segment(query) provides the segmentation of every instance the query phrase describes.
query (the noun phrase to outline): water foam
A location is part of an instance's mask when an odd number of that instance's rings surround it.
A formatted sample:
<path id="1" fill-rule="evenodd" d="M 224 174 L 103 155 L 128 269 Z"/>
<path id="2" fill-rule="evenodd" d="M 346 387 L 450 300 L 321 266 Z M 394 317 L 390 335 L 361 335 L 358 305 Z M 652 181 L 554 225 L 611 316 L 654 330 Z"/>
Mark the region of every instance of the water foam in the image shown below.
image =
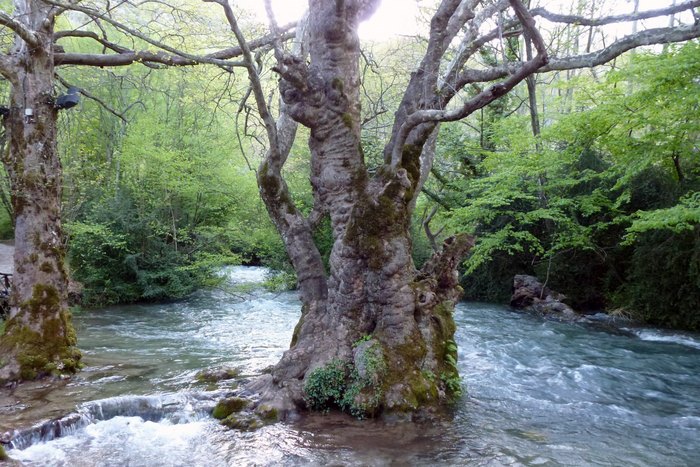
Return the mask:
<path id="1" fill-rule="evenodd" d="M 686 335 L 674 333 L 665 333 L 661 331 L 645 329 L 641 330 L 637 329 L 626 329 L 633 333 L 642 340 L 656 342 L 663 342 L 677 344 L 698 349 L 700 349 L 700 339 Z"/>

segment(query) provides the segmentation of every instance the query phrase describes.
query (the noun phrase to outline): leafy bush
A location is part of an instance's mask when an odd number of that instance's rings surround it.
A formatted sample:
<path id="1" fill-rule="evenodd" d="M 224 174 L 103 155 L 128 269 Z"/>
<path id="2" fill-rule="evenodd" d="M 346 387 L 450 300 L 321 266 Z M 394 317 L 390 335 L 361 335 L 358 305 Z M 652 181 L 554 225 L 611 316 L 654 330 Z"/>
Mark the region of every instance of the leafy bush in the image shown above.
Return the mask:
<path id="1" fill-rule="evenodd" d="M 627 273 L 627 280 L 615 296 L 616 305 L 628 310 L 632 317 L 651 324 L 662 326 L 700 331 L 700 224 L 696 224 L 694 229 L 675 233 L 668 230 L 651 231 L 638 235 Z"/>
<path id="2" fill-rule="evenodd" d="M 312 371 L 309 375 L 304 386 L 304 399 L 309 409 L 323 412 L 327 412 L 332 408 L 340 408 L 342 404 L 346 388 L 346 364 L 340 360 L 334 359 L 325 365 Z"/>
<path id="3" fill-rule="evenodd" d="M 380 345 L 369 336 L 364 336 L 352 345 L 357 353 L 354 365 L 350 374 L 350 379 L 341 402 L 342 409 L 354 416 L 361 419 L 377 413 L 384 393 L 382 383 L 387 371 L 387 366 Z"/>
<path id="4" fill-rule="evenodd" d="M 572 94 L 577 112 L 563 106 L 563 115 L 556 116 L 556 101 L 550 102 L 549 120 L 535 139 L 526 117 L 518 112 L 491 122 L 488 145 L 478 144 L 483 150 L 471 175 L 454 177 L 440 187 L 452 231 L 470 231 L 477 235 L 477 243 L 465 265 L 466 276 L 462 281 L 468 299 L 507 301 L 514 273 L 534 274 L 547 281 L 548 286 L 567 295 L 575 309 L 586 310 L 618 306 L 645 322 L 666 326 L 696 329 L 700 328 L 699 270 L 700 190 L 700 160 L 697 155 L 700 120 L 693 118 L 700 103 L 700 84 L 696 78 L 700 72 L 700 44 L 693 42 L 680 46 L 671 46 L 662 54 L 636 54 L 627 64 L 596 82 L 580 77 Z M 448 141 L 452 163 L 442 173 L 456 173 L 458 153 L 471 154 L 475 128 L 463 130 L 464 144 L 453 138 Z"/>

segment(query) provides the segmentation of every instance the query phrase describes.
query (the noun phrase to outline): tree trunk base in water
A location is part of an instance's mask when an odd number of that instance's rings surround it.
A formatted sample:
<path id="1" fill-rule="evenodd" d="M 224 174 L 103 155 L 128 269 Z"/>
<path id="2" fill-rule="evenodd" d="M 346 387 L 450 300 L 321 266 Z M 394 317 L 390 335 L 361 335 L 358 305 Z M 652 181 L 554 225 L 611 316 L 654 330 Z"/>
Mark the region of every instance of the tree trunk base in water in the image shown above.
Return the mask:
<path id="1" fill-rule="evenodd" d="M 76 338 L 74 329 L 71 323 L 69 311 L 62 310 L 56 318 L 44 318 L 41 322 L 41 326 L 35 330 L 17 315 L 7 322 L 4 335 L 0 337 L 0 383 L 11 381 L 27 381 L 49 376 L 59 376 L 75 374 L 81 367 L 81 353 L 76 346 Z"/>
<path id="2" fill-rule="evenodd" d="M 461 294 L 455 267 L 473 244 L 473 238 L 466 236 L 458 236 L 447 240 L 443 248 L 419 271 L 415 271 L 410 282 L 396 287 L 386 280 L 386 290 L 398 291 L 387 299 L 374 315 L 365 311 L 360 314 L 346 306 L 347 313 L 334 313 L 327 307 L 305 307 L 292 339 L 292 345 L 271 373 L 251 382 L 246 389 L 259 397 L 259 403 L 274 407 L 281 419 L 292 418 L 305 410 L 321 411 L 340 410 L 359 418 L 378 417 L 393 420 L 401 419 L 432 418 L 443 413 L 443 408 L 461 394 L 461 383 L 457 367 L 457 347 L 454 341 L 455 325 L 453 317 L 454 306 Z"/>

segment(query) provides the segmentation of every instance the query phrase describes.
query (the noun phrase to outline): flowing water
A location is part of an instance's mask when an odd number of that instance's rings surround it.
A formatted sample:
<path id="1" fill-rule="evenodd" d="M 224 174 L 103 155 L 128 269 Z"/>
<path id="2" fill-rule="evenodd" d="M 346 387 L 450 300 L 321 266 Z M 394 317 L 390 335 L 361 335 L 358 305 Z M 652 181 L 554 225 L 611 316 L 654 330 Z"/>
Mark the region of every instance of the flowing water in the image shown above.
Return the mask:
<path id="1" fill-rule="evenodd" d="M 87 366 L 82 374 L 58 388 L 38 385 L 16 393 L 14 403 L 0 406 L 0 434 L 9 428 L 35 428 L 15 431 L 9 455 L 27 465 L 84 466 L 405 465 L 591 465 L 688 466 L 700 464 L 700 336 L 643 329 L 616 334 L 577 325 L 548 322 L 495 305 L 462 302 L 455 311 L 460 370 L 465 382 L 465 395 L 454 407 L 454 417 L 441 423 L 421 424 L 359 421 L 340 415 L 313 415 L 293 423 L 275 423 L 252 433 L 224 429 L 208 415 L 216 400 L 232 389 L 195 382 L 197 369 L 233 364 L 246 376 L 256 375 L 277 361 L 288 344 L 301 309 L 294 293 L 272 294 L 255 289 L 232 294 L 219 291 L 201 293 L 184 302 L 162 305 L 125 306 L 79 313 L 75 319 Z M 252 284 L 263 279 L 264 269 L 235 268 L 229 271 L 232 282 Z"/>

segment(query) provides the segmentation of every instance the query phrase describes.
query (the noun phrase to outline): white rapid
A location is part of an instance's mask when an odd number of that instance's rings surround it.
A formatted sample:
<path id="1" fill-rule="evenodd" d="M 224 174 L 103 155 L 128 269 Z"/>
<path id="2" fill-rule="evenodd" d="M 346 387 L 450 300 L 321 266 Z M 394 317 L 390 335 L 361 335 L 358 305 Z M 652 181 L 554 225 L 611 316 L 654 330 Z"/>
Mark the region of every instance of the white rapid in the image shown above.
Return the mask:
<path id="1" fill-rule="evenodd" d="M 12 438 L 9 455 L 29 466 L 208 466 L 295 465 L 608 465 L 671 466 L 696 465 L 700 455 L 700 343 L 699 336 L 636 328 L 625 334 L 613 334 L 582 326 L 548 322 L 495 305 L 462 302 L 455 312 L 460 369 L 464 379 L 465 395 L 453 408 L 453 417 L 438 424 L 388 424 L 376 421 L 360 421 L 338 414 L 308 416 L 299 422 L 272 424 L 252 433 L 225 429 L 208 415 L 216 399 L 235 389 L 233 384 L 218 386 L 195 381 L 195 373 L 202 368 L 232 365 L 242 369 L 242 378 L 254 376 L 276 361 L 287 347 L 301 309 L 294 293 L 272 294 L 249 286 L 264 279 L 264 269 L 236 268 L 225 272 L 233 284 L 244 285 L 233 290 L 202 292 L 182 303 L 118 307 L 79 313 L 75 319 L 88 366 L 82 374 L 57 389 L 35 387 L 23 396 L 17 392 L 15 405 L 0 407 L 0 433 Z"/>

